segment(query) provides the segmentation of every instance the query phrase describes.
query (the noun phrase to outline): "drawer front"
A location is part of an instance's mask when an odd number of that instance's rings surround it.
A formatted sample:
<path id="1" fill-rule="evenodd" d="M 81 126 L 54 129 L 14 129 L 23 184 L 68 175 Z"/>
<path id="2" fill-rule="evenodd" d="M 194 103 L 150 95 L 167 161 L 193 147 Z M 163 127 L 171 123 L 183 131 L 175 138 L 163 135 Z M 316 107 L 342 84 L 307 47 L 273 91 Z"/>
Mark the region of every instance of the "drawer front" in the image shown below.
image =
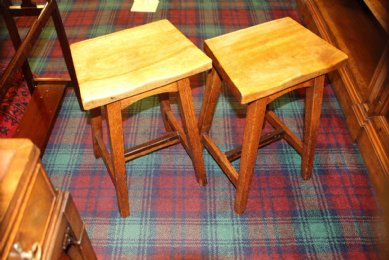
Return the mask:
<path id="1" fill-rule="evenodd" d="M 56 192 L 50 182 L 41 164 L 38 163 L 34 173 L 20 212 L 20 224 L 14 239 L 13 241 L 13 245 L 18 244 L 20 250 L 26 252 L 30 251 L 35 243 L 38 243 L 39 247 L 42 248 L 48 228 L 49 228 L 50 220 L 54 209 L 56 198 Z M 17 250 L 12 249 L 9 255 L 10 259 L 19 259 Z"/>

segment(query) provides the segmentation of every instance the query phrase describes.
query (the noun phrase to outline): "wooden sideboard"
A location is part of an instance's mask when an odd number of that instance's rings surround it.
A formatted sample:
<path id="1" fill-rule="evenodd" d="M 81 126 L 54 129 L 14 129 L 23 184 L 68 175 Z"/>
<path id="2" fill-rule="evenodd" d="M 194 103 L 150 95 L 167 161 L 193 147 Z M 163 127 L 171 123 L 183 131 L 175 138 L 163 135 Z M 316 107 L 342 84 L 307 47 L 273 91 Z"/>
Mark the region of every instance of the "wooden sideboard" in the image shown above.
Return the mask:
<path id="1" fill-rule="evenodd" d="M 352 138 L 358 145 L 386 215 L 386 220 L 389 231 L 389 114 L 389 0 L 297 0 L 298 10 L 307 27 L 332 44 L 336 46 L 348 54 L 349 60 L 345 67 L 329 75 L 334 90 L 346 117 L 346 122 Z"/>
<path id="2" fill-rule="evenodd" d="M 0 259 L 97 259 L 82 221 L 69 192 L 55 190 L 39 158 L 40 151 L 29 139 L 0 139 Z"/>
<path id="3" fill-rule="evenodd" d="M 334 90 L 345 114 L 347 123 L 351 136 L 358 144 L 366 164 L 373 178 L 380 178 L 379 174 L 389 176 L 389 128 L 388 124 L 389 114 L 389 76 L 388 72 L 389 44 L 388 38 L 389 28 L 389 1 L 383 0 L 297 0 L 299 12 L 307 26 L 326 40 L 344 51 L 349 57 L 349 61 L 345 67 L 330 75 Z"/>

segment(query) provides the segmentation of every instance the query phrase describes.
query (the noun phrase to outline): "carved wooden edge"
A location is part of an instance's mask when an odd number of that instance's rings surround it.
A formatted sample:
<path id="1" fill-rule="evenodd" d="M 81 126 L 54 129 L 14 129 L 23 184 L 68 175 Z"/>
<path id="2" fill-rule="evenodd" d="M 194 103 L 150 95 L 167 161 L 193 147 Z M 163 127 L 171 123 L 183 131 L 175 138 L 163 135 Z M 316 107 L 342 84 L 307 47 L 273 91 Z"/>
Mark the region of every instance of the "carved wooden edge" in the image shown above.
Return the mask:
<path id="1" fill-rule="evenodd" d="M 7 256 L 3 255 L 4 253 L 9 252 L 9 249 L 12 245 L 13 241 L 8 240 L 14 226 L 20 224 L 22 215 L 17 213 L 26 205 L 26 201 L 20 201 L 28 191 L 28 185 L 35 179 L 37 171 L 35 174 L 31 174 L 39 158 L 39 150 L 29 139 L 0 139 L 0 150 L 13 152 L 13 155 L 7 169 L 13 176 L 9 176 L 13 181 L 18 183 L 16 188 L 14 194 L 19 194 L 19 196 L 13 196 L 10 202 L 5 205 L 3 196 L 0 196 L 1 207 L 7 206 L 7 209 L 1 208 L 2 213 L 0 227 L 0 258 L 4 260 Z M 7 210 L 4 213 L 3 210 Z"/>
<path id="2" fill-rule="evenodd" d="M 58 191 L 55 206 L 50 223 L 50 228 L 49 228 L 45 238 L 48 242 L 42 250 L 42 259 L 63 259 L 63 252 L 66 252 L 70 259 L 91 260 L 97 259 L 83 222 L 69 192 L 65 191 Z"/>
<path id="3" fill-rule="evenodd" d="M 389 114 L 389 37 L 388 42 L 385 47 L 384 51 L 378 64 L 375 72 L 370 83 L 369 89 L 372 90 L 369 97 L 369 104 L 372 104 L 368 109 L 369 115 L 385 115 Z"/>
<path id="4" fill-rule="evenodd" d="M 389 34 L 389 2 L 386 0 L 363 0 L 374 15 L 378 21 L 388 34 Z"/>

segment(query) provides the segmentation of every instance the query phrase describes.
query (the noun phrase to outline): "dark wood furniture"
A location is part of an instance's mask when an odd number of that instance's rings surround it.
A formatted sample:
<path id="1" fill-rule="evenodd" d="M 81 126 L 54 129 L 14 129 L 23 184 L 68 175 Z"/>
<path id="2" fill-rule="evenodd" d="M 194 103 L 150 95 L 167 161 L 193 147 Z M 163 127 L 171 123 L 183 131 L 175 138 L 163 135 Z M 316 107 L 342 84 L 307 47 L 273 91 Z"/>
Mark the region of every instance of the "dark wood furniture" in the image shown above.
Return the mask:
<path id="1" fill-rule="evenodd" d="M 0 1 L 0 13 L 5 22 L 6 26 L 15 49 L 15 55 L 9 63 L 0 80 L 0 99 L 7 91 L 9 86 L 8 81 L 16 70 L 21 69 L 27 84 L 31 93 L 31 99 L 14 137 L 31 139 L 39 148 L 43 154 L 46 145 L 64 96 L 66 87 L 69 85 L 73 86 L 78 96 L 78 87 L 68 42 L 56 1 L 54 0 L 47 0 L 44 5 L 37 5 L 29 1 L 22 1 L 21 5 L 13 5 L 11 1 Z M 54 25 L 69 74 L 70 78 L 44 78 L 34 77 L 29 65 L 27 59 L 33 50 L 33 47 L 43 29 L 48 23 L 51 19 Z M 14 17 L 31 16 L 36 17 L 24 39 L 20 36 Z"/>
<path id="2" fill-rule="evenodd" d="M 211 69 L 211 60 L 188 39 L 173 25 L 167 20 L 162 20 L 75 43 L 70 46 L 79 84 L 82 104 L 85 110 L 91 110 L 92 139 L 95 156 L 103 159 L 116 190 L 120 215 L 126 218 L 130 213 L 125 162 L 129 161 L 157 150 L 176 144 L 181 143 L 192 160 L 198 183 L 203 185 L 207 183 L 201 145 L 191 92 L 189 77 L 207 70 Z M 165 135 L 150 141 L 125 150 L 125 142 L 123 128 L 122 110 L 140 100 L 155 95 L 159 96 L 163 122 L 166 130 Z M 182 125 L 172 111 L 169 96 L 173 92 L 177 97 Z M 110 149 L 105 144 L 103 139 L 102 110 L 105 111 Z"/>
<path id="3" fill-rule="evenodd" d="M 94 252 L 82 221 L 69 192 L 55 190 L 39 158 L 40 150 L 28 139 L 0 139 L 0 228 L 0 259 L 58 259 L 67 255 L 73 259 L 97 259 Z"/>
<path id="4" fill-rule="evenodd" d="M 346 122 L 352 138 L 358 145 L 386 215 L 386 220 L 389 232 L 389 92 L 389 1 L 385 0 L 297 0 L 299 11 L 308 27 L 339 48 L 349 55 L 349 60 L 345 67 L 329 75 L 336 95 L 346 116 Z"/>
<path id="5" fill-rule="evenodd" d="M 325 74 L 338 68 L 347 60 L 347 56 L 290 18 L 283 18 L 206 40 L 204 47 L 205 51 L 212 59 L 214 68 L 208 77 L 199 120 L 200 131 L 204 145 L 217 162 L 236 188 L 235 213 L 242 214 L 246 208 L 250 186 L 257 155 L 262 129 L 266 120 L 274 127 L 277 136 L 282 131 L 283 137 L 301 156 L 301 174 L 303 179 L 309 179 L 312 173 L 317 132 L 319 126 Z M 221 89 L 221 79 L 225 82 L 236 99 L 242 104 L 247 105 L 246 123 L 243 136 L 243 143 L 241 149 L 241 154 L 235 155 L 235 148 L 231 157 L 231 152 L 222 152 L 209 134 L 213 116 Z M 277 117 L 275 113 L 267 109 L 267 105 L 279 97 L 296 89 L 306 89 L 305 105 L 304 134 L 302 140 Z M 239 172 L 234 168 L 230 161 L 241 157 Z"/>
<path id="6" fill-rule="evenodd" d="M 346 66 L 338 71 L 330 74 L 330 78 L 335 92 L 345 114 L 347 123 L 351 136 L 358 144 L 368 169 L 375 184 L 381 189 L 385 178 L 389 178 L 389 126 L 388 122 L 389 116 L 389 75 L 388 71 L 389 61 L 389 43 L 388 39 L 389 27 L 389 2 L 385 0 L 298 0 L 298 9 L 308 27 L 348 54 L 349 60 Z"/>

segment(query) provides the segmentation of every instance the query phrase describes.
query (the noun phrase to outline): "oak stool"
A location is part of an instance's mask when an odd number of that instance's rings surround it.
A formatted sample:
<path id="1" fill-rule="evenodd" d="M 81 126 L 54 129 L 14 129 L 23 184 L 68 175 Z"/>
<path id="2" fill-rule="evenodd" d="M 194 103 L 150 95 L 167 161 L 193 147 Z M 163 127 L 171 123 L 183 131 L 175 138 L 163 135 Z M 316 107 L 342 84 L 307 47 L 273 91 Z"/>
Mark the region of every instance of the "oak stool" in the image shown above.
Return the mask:
<path id="1" fill-rule="evenodd" d="M 94 153 L 97 158 L 102 157 L 116 190 L 119 210 L 122 217 L 127 217 L 130 213 L 125 162 L 181 142 L 192 161 L 198 182 L 203 186 L 207 183 L 204 164 L 202 156 L 202 146 L 198 130 L 190 86 L 189 77 L 211 69 L 211 60 L 175 27 L 167 20 L 161 20 L 144 25 L 120 31 L 72 44 L 71 50 L 79 85 L 82 105 L 85 110 L 90 110 L 90 114 Z M 123 134 L 122 113 L 123 109 L 142 99 L 154 95 L 159 96 L 162 119 L 167 133 L 163 136 L 125 150 L 125 146 Z M 177 93 L 182 125 L 172 112 L 169 97 L 172 92 Z M 105 110 L 110 147 L 110 152 L 104 143 L 102 123 L 102 109 Z"/>
<path id="2" fill-rule="evenodd" d="M 320 118 L 325 74 L 340 67 L 347 59 L 346 55 L 317 36 L 293 20 L 287 17 L 236 31 L 206 40 L 204 48 L 206 53 L 213 61 L 213 69 L 208 75 L 203 102 L 200 113 L 199 126 L 202 143 L 237 189 L 234 208 L 236 213 L 240 214 L 245 211 L 258 148 L 267 143 L 283 138 L 296 149 L 302 158 L 301 172 L 303 179 L 310 179 L 313 166 L 315 144 Z M 246 118 L 242 146 L 227 152 L 222 152 L 209 134 L 216 105 L 221 89 L 221 80 L 226 83 L 227 87 L 241 104 L 247 105 Z M 304 133 L 302 141 L 271 111 L 267 109 L 267 105 L 277 98 L 289 92 L 301 88 L 306 88 Z M 261 133 L 265 120 L 275 129 L 275 133 L 261 137 Z M 230 162 L 241 157 L 238 172 Z"/>

